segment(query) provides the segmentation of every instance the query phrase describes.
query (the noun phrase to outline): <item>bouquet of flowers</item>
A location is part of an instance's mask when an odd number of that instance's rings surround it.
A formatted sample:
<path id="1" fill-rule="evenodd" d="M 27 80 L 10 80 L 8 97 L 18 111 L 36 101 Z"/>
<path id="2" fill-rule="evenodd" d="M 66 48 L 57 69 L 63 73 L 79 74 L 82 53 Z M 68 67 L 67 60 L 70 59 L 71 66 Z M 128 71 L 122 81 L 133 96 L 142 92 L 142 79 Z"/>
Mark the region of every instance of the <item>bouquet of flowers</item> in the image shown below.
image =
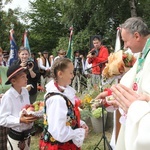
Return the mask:
<path id="1" fill-rule="evenodd" d="M 136 59 L 132 54 L 128 53 L 123 53 L 123 56 L 122 57 L 125 67 L 129 67 L 129 68 L 133 67 L 134 63 L 135 63 Z"/>
<path id="2" fill-rule="evenodd" d="M 111 53 L 109 57 L 108 58 L 108 62 L 103 70 L 102 75 L 107 78 L 122 74 L 126 72 L 132 67 L 136 60 L 136 59 L 132 54 L 125 52 L 122 50 L 118 51 L 114 53 Z"/>

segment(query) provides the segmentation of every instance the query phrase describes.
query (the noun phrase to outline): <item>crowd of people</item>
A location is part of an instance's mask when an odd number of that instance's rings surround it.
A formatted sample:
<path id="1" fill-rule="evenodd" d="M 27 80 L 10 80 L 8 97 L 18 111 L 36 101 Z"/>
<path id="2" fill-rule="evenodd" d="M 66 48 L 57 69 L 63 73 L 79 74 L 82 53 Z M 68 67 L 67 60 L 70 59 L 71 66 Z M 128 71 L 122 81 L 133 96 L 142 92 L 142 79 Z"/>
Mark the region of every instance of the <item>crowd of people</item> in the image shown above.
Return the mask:
<path id="1" fill-rule="evenodd" d="M 39 147 L 40 150 L 46 149 L 79 150 L 82 145 L 84 140 L 88 133 L 88 127 L 85 122 L 81 120 L 79 109 L 79 99 L 76 95 L 76 91 L 70 86 L 73 79 L 75 70 L 79 69 L 81 73 L 85 74 L 86 77 L 91 79 L 92 88 L 99 91 L 98 87 L 101 81 L 101 74 L 109 55 L 108 49 L 102 43 L 102 39 L 95 35 L 92 40 L 93 44 L 93 48 L 88 53 L 85 58 L 78 50 L 74 52 L 74 59 L 72 61 L 66 57 L 66 52 L 62 49 L 57 52 L 58 56 L 49 55 L 49 51 L 44 51 L 40 53 L 38 58 L 35 57 L 35 53 L 30 54 L 27 48 L 21 46 L 18 52 L 18 60 L 14 62 L 9 67 L 7 71 L 7 80 L 5 84 L 11 84 L 10 88 L 0 97 L 0 133 L 3 137 L 0 137 L 0 149 L 17 150 L 23 149 L 24 150 L 29 150 L 31 137 L 29 135 L 33 125 L 34 121 L 38 119 L 37 117 L 22 113 L 20 113 L 23 106 L 27 104 L 32 104 L 36 101 L 37 95 L 37 85 L 40 84 L 45 92 L 44 99 L 45 99 L 44 120 L 44 131 L 41 137 Z M 138 17 L 133 17 L 128 19 L 120 26 L 121 36 L 124 43 L 124 48 L 130 48 L 133 53 L 140 53 L 135 64 L 121 79 L 120 83 L 114 85 L 109 89 L 107 89 L 99 94 L 96 98 L 102 100 L 102 102 L 112 106 L 119 109 L 121 114 L 125 119 L 121 123 L 121 127 L 114 150 L 149 150 L 150 144 L 150 135 L 148 131 L 150 125 L 149 120 L 150 109 L 149 102 L 150 98 L 149 77 L 149 67 L 150 61 L 149 57 L 150 45 L 150 33 L 148 27 L 142 19 Z M 7 66 L 6 54 L 0 48 L 0 66 Z M 106 97 L 111 95 L 113 97 L 110 101 L 106 101 Z"/>

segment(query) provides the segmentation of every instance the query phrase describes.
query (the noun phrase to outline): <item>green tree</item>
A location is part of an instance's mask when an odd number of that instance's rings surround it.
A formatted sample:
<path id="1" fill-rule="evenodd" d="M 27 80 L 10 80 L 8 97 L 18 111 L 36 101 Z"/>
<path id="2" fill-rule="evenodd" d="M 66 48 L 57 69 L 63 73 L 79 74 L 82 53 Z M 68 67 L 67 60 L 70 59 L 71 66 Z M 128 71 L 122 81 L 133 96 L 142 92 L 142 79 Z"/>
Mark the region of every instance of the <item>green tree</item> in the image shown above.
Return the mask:
<path id="1" fill-rule="evenodd" d="M 74 27 L 74 49 L 88 49 L 87 46 L 88 44 L 86 43 L 91 35 L 100 35 L 104 38 L 103 39 L 105 45 L 110 45 L 114 46 L 115 45 L 116 33 L 116 28 L 128 18 L 132 16 L 138 16 L 143 17 L 148 23 L 149 19 L 149 8 L 145 5 L 148 5 L 148 0 L 121 0 L 123 1 L 117 0 L 114 1 L 110 0 L 79 0 L 65 0 L 63 1 L 58 1 L 59 6 L 62 11 L 62 20 L 61 20 L 66 26 L 73 25 Z M 83 34 L 87 35 L 88 37 L 84 36 Z M 144 8 L 146 9 L 141 9 Z"/>
<path id="2" fill-rule="evenodd" d="M 30 34 L 30 38 L 32 42 L 31 45 L 35 51 L 40 51 L 49 50 L 52 54 L 52 49 L 53 49 L 57 46 L 59 37 L 63 36 L 65 32 L 63 26 L 60 21 L 61 15 L 60 10 L 58 9 L 56 4 L 55 1 L 41 0 L 37 0 L 33 3 L 32 1 L 31 4 L 31 12 L 27 14 L 29 19 L 32 21 L 30 25 L 30 30 L 31 30 Z"/>
<path id="3" fill-rule="evenodd" d="M 81 50 L 85 53 L 89 52 L 90 44 L 89 40 L 91 35 L 101 35 L 103 38 L 103 43 L 106 45 L 112 45 L 114 48 L 116 36 L 116 28 L 123 22 L 128 18 L 132 16 L 141 16 L 150 26 L 149 5 L 149 0 L 114 0 L 116 1 L 108 0 L 58 0 L 35 0 L 34 2 L 30 2 L 31 7 L 30 11 L 24 14 L 16 11 L 17 10 L 12 10 L 8 13 L 1 11 L 2 5 L 0 2 L 0 44 L 6 47 L 10 28 L 13 23 L 16 35 L 17 41 L 21 45 L 21 36 L 23 33 L 25 28 L 29 29 L 29 34 L 28 38 L 30 43 L 31 51 L 37 52 L 39 51 L 48 50 L 55 54 L 58 49 L 62 48 L 68 50 L 69 33 L 69 29 L 72 24 L 74 28 L 73 41 L 73 50 Z M 21 16 L 25 24 L 21 23 L 19 19 L 18 20 L 18 15 Z"/>
<path id="4" fill-rule="evenodd" d="M 2 48 L 8 50 L 10 49 L 9 34 L 10 29 L 12 29 L 13 28 L 15 32 L 15 39 L 18 46 L 21 46 L 22 44 L 23 33 L 25 28 L 25 25 L 22 24 L 19 19 L 18 16 L 20 12 L 17 10 L 13 10 L 9 9 L 8 12 L 1 11 L 2 15 L 0 27 L 1 32 L 0 37 L 0 43 Z"/>

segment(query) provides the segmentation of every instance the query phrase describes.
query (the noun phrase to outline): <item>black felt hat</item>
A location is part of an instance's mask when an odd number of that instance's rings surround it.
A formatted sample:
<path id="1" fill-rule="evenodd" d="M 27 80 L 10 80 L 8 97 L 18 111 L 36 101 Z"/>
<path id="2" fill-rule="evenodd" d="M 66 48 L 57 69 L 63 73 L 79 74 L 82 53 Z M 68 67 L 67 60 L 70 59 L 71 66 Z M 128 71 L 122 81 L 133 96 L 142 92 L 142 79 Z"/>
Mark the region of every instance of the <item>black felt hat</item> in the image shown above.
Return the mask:
<path id="1" fill-rule="evenodd" d="M 8 85 L 6 84 L 10 84 L 10 80 L 14 77 L 22 72 L 24 72 L 28 69 L 25 67 L 23 67 L 17 64 L 10 66 L 7 71 L 7 77 L 8 79 L 5 84 Z"/>

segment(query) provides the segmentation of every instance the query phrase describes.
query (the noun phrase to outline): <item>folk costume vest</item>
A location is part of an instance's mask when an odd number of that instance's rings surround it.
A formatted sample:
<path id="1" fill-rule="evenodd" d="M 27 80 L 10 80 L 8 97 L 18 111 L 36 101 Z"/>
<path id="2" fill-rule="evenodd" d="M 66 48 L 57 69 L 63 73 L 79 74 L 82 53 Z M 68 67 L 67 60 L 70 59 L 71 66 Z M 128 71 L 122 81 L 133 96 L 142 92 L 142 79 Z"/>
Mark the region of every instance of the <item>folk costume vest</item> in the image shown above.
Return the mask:
<path id="1" fill-rule="evenodd" d="M 40 74 L 44 76 L 45 78 L 46 74 L 46 71 L 40 68 Z M 41 57 L 43 65 L 44 66 L 46 67 L 46 58 L 42 57 Z M 51 66 L 51 63 L 50 63 L 49 59 L 47 59 L 48 61 L 49 66 Z"/>

